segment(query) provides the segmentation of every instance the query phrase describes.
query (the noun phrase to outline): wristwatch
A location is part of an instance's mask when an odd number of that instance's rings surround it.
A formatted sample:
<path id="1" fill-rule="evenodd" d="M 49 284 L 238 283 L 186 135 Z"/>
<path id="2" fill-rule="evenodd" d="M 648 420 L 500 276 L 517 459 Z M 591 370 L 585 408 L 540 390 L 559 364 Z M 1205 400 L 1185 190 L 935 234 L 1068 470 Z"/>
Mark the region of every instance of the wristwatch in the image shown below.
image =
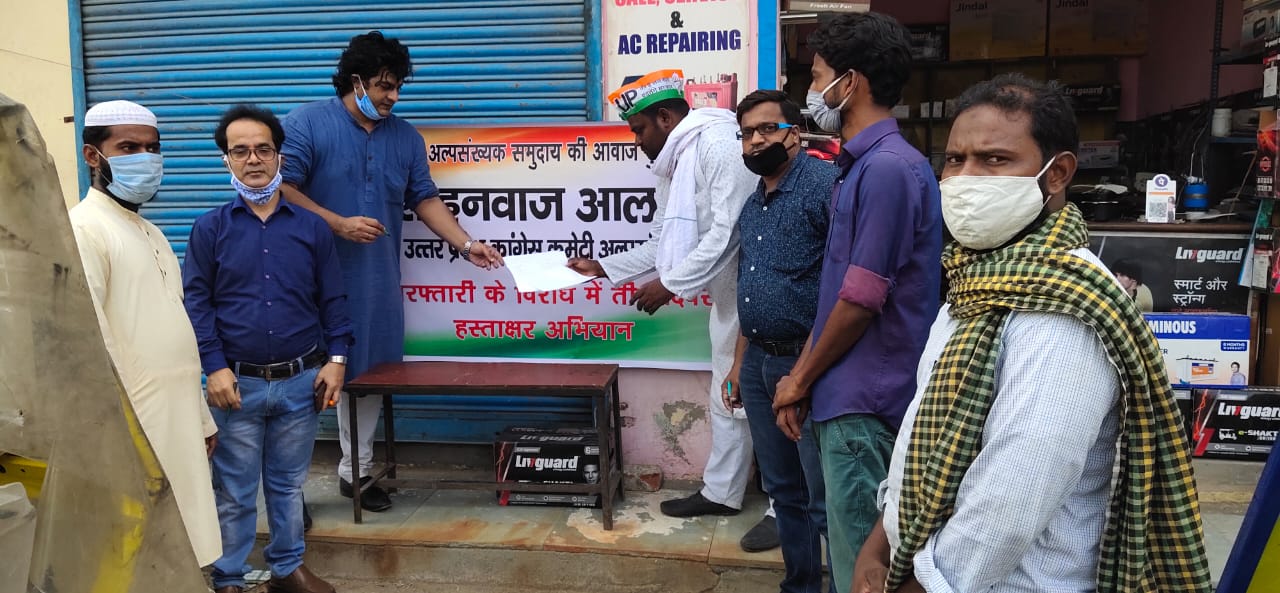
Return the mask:
<path id="1" fill-rule="evenodd" d="M 469 259 L 471 248 L 474 242 L 473 240 L 467 240 L 464 244 L 460 254 L 463 259 Z"/>
<path id="2" fill-rule="evenodd" d="M 343 355 L 333 355 L 328 358 L 330 363 L 334 363 L 344 365 L 346 365 L 348 360 L 347 356 Z"/>

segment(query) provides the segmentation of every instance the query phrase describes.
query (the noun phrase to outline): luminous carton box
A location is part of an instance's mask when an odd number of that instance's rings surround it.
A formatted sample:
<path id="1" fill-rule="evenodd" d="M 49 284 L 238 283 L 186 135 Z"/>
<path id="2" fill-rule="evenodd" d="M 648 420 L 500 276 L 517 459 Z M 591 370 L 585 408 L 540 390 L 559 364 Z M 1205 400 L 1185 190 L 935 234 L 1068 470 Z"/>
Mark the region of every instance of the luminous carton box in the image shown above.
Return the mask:
<path id="1" fill-rule="evenodd" d="M 1047 9 L 1046 0 L 951 0 L 949 25 L 950 41 L 949 59 L 953 61 L 1035 57 L 1044 55 L 1047 35 Z"/>
<path id="2" fill-rule="evenodd" d="M 595 429 L 553 429 L 509 428 L 498 435 L 494 449 L 497 481 L 550 484 L 594 484 L 600 480 L 600 450 Z M 600 507 L 599 494 L 552 493 L 537 493 L 514 490 L 499 490 L 498 495 L 499 505 L 522 505 Z"/>
<path id="3" fill-rule="evenodd" d="M 1240 388 L 1247 385 L 1250 362 L 1250 318 L 1246 315 L 1224 314 L 1149 313 L 1144 316 L 1158 340 L 1165 359 L 1171 385 L 1175 388 L 1200 387 Z M 1177 280 L 1176 283 L 1195 283 L 1191 280 Z"/>
<path id="4" fill-rule="evenodd" d="M 1148 36 L 1148 18 L 1149 8 L 1147 0 L 1051 0 L 1049 6 L 1049 55 L 1054 56 L 1083 55 L 1140 55 L 1146 53 Z"/>
<path id="5" fill-rule="evenodd" d="M 1194 456 L 1224 458 L 1266 460 L 1280 431 L 1280 387 L 1254 387 L 1242 390 L 1193 389 L 1193 411 L 1192 442 Z"/>

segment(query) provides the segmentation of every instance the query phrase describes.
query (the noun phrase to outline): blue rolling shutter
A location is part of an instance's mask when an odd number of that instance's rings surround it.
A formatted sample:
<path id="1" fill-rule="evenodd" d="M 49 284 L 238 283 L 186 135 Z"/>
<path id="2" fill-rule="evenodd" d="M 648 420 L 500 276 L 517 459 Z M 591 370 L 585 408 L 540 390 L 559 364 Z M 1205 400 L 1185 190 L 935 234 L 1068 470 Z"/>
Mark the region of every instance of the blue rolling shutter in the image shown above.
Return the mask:
<path id="1" fill-rule="evenodd" d="M 234 103 L 249 102 L 268 107 L 281 116 L 300 104 L 334 96 L 331 80 L 340 53 L 353 35 L 377 29 L 409 45 L 415 72 L 404 88 L 395 114 L 414 123 L 477 123 L 579 121 L 588 120 L 588 7 L 582 0 L 397 0 L 377 2 L 296 0 L 130 1 L 81 0 L 86 104 L 118 99 L 138 101 L 155 111 L 160 121 L 166 163 L 164 184 L 158 197 L 143 208 L 143 214 L 162 228 L 182 257 L 193 218 L 232 196 L 211 135 L 219 114 Z"/>
<path id="2" fill-rule="evenodd" d="M 599 118 L 599 91 L 588 84 L 589 74 L 598 79 L 599 48 L 592 15 L 600 0 L 384 0 L 380 2 L 295 0 L 84 0 L 72 3 L 72 31 L 83 57 L 85 106 L 116 99 L 132 100 L 150 107 L 159 117 L 166 171 L 160 194 L 140 211 L 163 230 L 179 257 L 183 258 L 193 219 L 234 196 L 211 134 L 221 113 L 232 104 L 246 102 L 268 107 L 282 117 L 298 105 L 335 96 L 331 81 L 340 53 L 352 36 L 377 29 L 409 46 L 415 72 L 405 85 L 394 113 L 416 124 L 444 124 L 579 121 Z M 443 398 L 423 407 L 423 411 L 455 404 L 490 422 L 500 422 L 493 409 L 515 409 L 528 403 L 496 398 L 476 406 Z M 465 429 L 460 422 L 434 429 L 411 423 L 402 429 L 405 439 L 426 432 L 452 440 L 477 440 L 491 428 Z M 581 413 L 548 405 L 546 419 L 578 418 Z"/>

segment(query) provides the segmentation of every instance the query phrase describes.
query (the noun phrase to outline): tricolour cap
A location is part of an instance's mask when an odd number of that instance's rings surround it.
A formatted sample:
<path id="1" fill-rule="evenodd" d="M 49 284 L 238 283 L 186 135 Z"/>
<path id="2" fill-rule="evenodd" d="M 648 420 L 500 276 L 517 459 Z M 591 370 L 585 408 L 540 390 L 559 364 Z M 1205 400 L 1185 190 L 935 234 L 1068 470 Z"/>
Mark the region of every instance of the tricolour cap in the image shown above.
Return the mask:
<path id="1" fill-rule="evenodd" d="M 114 100 L 101 103 L 95 105 L 86 112 L 84 120 L 84 126 L 88 127 L 122 125 L 143 125 L 158 128 L 157 119 L 154 113 L 146 107 L 130 101 L 122 100 Z"/>
<path id="2" fill-rule="evenodd" d="M 658 102 L 669 99 L 684 99 L 683 87 L 684 79 L 682 71 L 678 69 L 658 70 L 641 77 L 626 79 L 622 87 L 611 93 L 608 98 L 618 110 L 622 118 L 626 119 Z"/>

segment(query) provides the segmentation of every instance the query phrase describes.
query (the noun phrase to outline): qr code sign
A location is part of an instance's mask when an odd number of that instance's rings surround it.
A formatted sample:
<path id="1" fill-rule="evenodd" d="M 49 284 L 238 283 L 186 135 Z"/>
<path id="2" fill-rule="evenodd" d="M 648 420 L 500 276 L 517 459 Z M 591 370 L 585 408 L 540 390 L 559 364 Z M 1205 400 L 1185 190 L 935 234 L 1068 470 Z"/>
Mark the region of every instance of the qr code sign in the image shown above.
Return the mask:
<path id="1" fill-rule="evenodd" d="M 1147 221 L 1163 221 L 1167 219 L 1169 211 L 1167 201 L 1161 200 L 1151 200 L 1147 201 L 1146 216 Z"/>

